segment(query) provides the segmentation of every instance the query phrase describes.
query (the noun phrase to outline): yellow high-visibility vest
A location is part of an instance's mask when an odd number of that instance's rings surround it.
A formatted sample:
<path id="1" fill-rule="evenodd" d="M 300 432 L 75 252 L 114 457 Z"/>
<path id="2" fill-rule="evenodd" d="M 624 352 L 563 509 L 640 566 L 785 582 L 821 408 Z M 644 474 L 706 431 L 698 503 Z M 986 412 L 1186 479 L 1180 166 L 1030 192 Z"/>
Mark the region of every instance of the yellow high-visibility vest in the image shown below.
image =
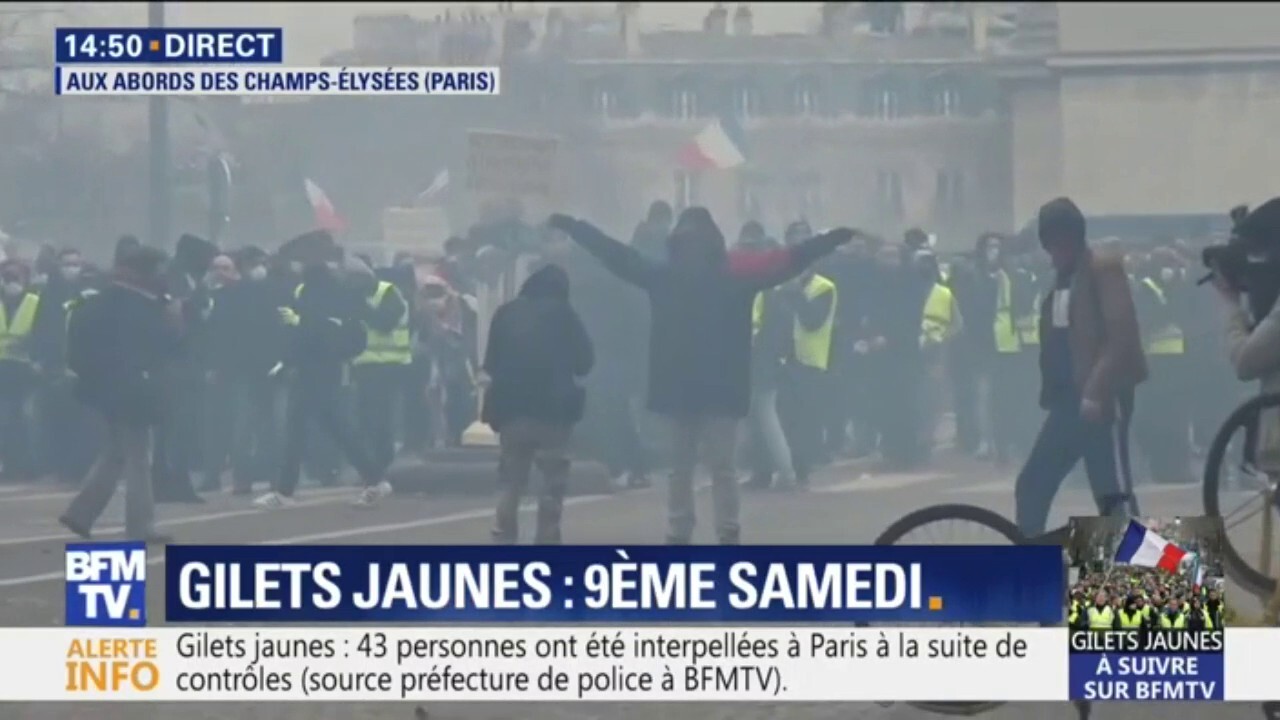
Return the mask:
<path id="1" fill-rule="evenodd" d="M 4 306 L 0 304 L 0 360 L 27 360 L 27 350 L 22 343 L 31 333 L 39 304 L 39 296 L 33 293 L 26 293 L 21 300 L 13 317 L 9 318 Z"/>
<path id="2" fill-rule="evenodd" d="M 1146 352 L 1153 355 L 1176 355 L 1183 354 L 1185 347 L 1184 337 L 1181 329 L 1176 323 L 1170 323 L 1150 334 L 1148 338 Z M 1143 284 L 1153 291 L 1162 306 L 1167 306 L 1167 300 L 1162 288 L 1154 279 L 1147 277 L 1142 280 Z"/>
<path id="3" fill-rule="evenodd" d="M 1100 610 L 1094 606 L 1090 606 L 1087 611 L 1089 627 L 1092 630 L 1109 630 L 1113 628 L 1114 622 L 1114 612 L 1111 606 L 1106 606 Z"/>
<path id="4" fill-rule="evenodd" d="M 994 334 L 997 353 L 1016 353 L 1021 349 L 1019 337 L 1012 314 L 1012 284 L 1008 275 L 1004 270 L 997 270 L 998 291 L 997 296 L 997 304 L 994 322 Z"/>
<path id="5" fill-rule="evenodd" d="M 806 300 L 812 300 L 826 293 L 831 293 L 831 303 L 822 325 L 814 330 L 806 330 L 797 319 L 793 327 L 793 338 L 796 359 L 800 364 L 822 370 L 826 370 L 829 363 L 838 295 L 836 286 L 831 280 L 816 274 L 811 277 L 804 290 Z"/>
<path id="6" fill-rule="evenodd" d="M 1162 613 L 1160 617 L 1160 625 L 1162 629 L 1181 629 L 1186 627 L 1186 618 L 1185 614 L 1181 612 L 1177 612 L 1172 621 L 1167 613 Z"/>
<path id="7" fill-rule="evenodd" d="M 950 289 L 941 284 L 935 284 L 931 290 L 924 307 L 921 329 L 920 342 L 922 346 L 942 344 L 948 338 L 950 329 L 954 320 L 954 298 Z"/>
<path id="8" fill-rule="evenodd" d="M 407 304 L 395 329 L 385 333 L 366 328 L 367 336 L 366 350 L 352 361 L 354 365 L 373 364 L 399 364 L 406 365 L 412 363 L 412 349 L 408 318 Z M 374 294 L 367 300 L 371 308 L 378 308 L 389 293 L 400 294 L 398 289 L 390 282 L 380 281 Z"/>
<path id="9" fill-rule="evenodd" d="M 1138 628 L 1142 626 L 1145 617 L 1143 612 L 1140 609 L 1130 613 L 1122 609 L 1119 613 L 1120 627 L 1129 629 Z"/>

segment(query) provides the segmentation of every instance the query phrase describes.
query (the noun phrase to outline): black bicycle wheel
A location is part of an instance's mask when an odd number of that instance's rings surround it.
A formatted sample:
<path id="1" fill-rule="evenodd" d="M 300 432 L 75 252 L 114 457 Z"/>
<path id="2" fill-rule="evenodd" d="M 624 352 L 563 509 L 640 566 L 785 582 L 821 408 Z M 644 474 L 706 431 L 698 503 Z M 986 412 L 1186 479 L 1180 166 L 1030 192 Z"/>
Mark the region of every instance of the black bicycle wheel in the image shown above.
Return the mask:
<path id="1" fill-rule="evenodd" d="M 1012 544 L 1025 544 L 1025 539 L 1014 523 L 998 513 L 982 507 L 963 504 L 943 504 L 926 507 L 912 512 L 890 525 L 875 541 L 875 545 L 895 545 L 915 531 L 931 526 L 957 522 L 983 527 L 1004 538 Z"/>
<path id="2" fill-rule="evenodd" d="M 1280 394 L 1269 394 L 1254 398 L 1240 405 L 1223 423 L 1208 450 L 1204 469 L 1203 498 L 1206 515 L 1221 517 L 1226 529 L 1223 546 L 1223 552 L 1228 575 L 1248 592 L 1268 596 L 1276 591 L 1277 579 L 1251 565 L 1232 538 L 1232 528 L 1238 528 L 1246 520 L 1260 513 L 1277 513 L 1278 509 L 1273 505 L 1267 508 L 1262 483 L 1275 483 L 1273 479 L 1257 471 L 1254 464 L 1259 421 L 1262 411 L 1280 409 Z M 1223 501 L 1235 491 L 1224 482 L 1223 467 L 1235 436 L 1244 430 L 1243 454 L 1241 464 L 1233 470 L 1244 485 L 1244 502 L 1238 497 L 1232 497 L 1228 503 Z M 1261 538 L 1263 542 L 1273 543 L 1274 538 Z"/>
<path id="3" fill-rule="evenodd" d="M 875 541 L 875 545 L 897 545 L 916 533 L 924 530 L 923 535 L 932 535 L 933 531 L 945 526 L 966 525 L 972 529 L 984 531 L 982 540 L 966 539 L 964 544 L 992 544 L 1002 538 L 1012 544 L 1022 544 L 1025 540 L 1015 524 L 996 512 L 977 506 L 961 504 L 944 504 L 926 507 L 908 514 L 889 526 Z M 972 716 L 988 712 L 1006 703 L 998 701 L 958 701 L 952 702 L 930 701 L 913 701 L 904 703 L 912 708 L 933 714 L 953 716 Z M 941 544 L 934 537 L 925 539 L 928 544 Z"/>

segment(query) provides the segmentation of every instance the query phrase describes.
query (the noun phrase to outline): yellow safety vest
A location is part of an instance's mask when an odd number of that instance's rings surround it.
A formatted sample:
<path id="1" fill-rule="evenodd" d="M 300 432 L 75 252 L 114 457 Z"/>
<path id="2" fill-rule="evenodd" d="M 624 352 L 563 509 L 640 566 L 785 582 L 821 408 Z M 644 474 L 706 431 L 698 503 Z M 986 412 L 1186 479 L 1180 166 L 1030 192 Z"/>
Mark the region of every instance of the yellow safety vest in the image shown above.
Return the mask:
<path id="1" fill-rule="evenodd" d="M 947 339 L 954 317 L 954 299 L 951 290 L 942 284 L 935 284 L 931 290 L 924 307 L 920 340 L 921 346 L 942 344 Z"/>
<path id="2" fill-rule="evenodd" d="M 1178 355 L 1183 354 L 1185 347 L 1183 334 L 1178 325 L 1170 323 L 1154 332 L 1148 338 L 1146 353 L 1154 355 Z M 1143 284 L 1153 291 L 1162 306 L 1167 306 L 1167 300 L 1162 289 L 1154 279 L 1147 277 L 1142 280 Z"/>
<path id="3" fill-rule="evenodd" d="M 756 294 L 752 307 L 752 316 L 751 320 L 752 326 L 752 336 L 753 340 L 763 326 L 764 304 L 764 292 Z"/>
<path id="4" fill-rule="evenodd" d="M 1129 613 L 1124 610 L 1120 610 L 1119 613 L 1120 624 L 1121 628 L 1126 628 L 1131 629 L 1141 627 L 1145 616 L 1141 610 L 1136 610 L 1132 613 Z"/>
<path id="5" fill-rule="evenodd" d="M 1090 606 L 1088 610 L 1088 616 L 1089 628 L 1092 630 L 1109 630 L 1113 628 L 1114 622 L 1114 612 L 1111 606 L 1106 606 L 1100 612 L 1095 606 Z"/>
<path id="6" fill-rule="evenodd" d="M 352 361 L 354 365 L 375 364 L 399 364 L 406 365 L 412 363 L 412 349 L 408 319 L 407 306 L 395 328 L 386 334 L 366 327 L 367 337 L 366 350 Z M 378 308 L 389 293 L 401 294 L 391 282 L 380 281 L 373 296 L 367 300 L 371 308 Z"/>
<path id="7" fill-rule="evenodd" d="M 1185 628 L 1186 622 L 1185 614 L 1178 612 L 1174 620 L 1170 621 L 1168 614 L 1162 614 L 1160 617 L 1160 626 L 1164 629 L 1180 629 Z"/>
<path id="8" fill-rule="evenodd" d="M 1013 319 L 1011 302 L 1012 286 L 1009 276 L 1004 270 L 997 270 L 997 277 L 998 289 L 996 310 L 994 322 L 994 334 L 997 353 L 1017 353 L 1020 349 L 1020 339 Z"/>
<path id="9" fill-rule="evenodd" d="M 33 293 L 26 293 L 20 302 L 14 316 L 10 319 L 4 307 L 0 304 L 0 360 L 27 360 L 27 350 L 21 344 L 31 333 L 39 304 L 39 296 Z"/>
<path id="10" fill-rule="evenodd" d="M 822 325 L 814 330 L 807 330 L 796 320 L 793 327 L 793 337 L 796 359 L 800 364 L 822 370 L 826 370 L 829 363 L 836 309 L 838 300 L 837 289 L 834 283 L 825 277 L 815 274 L 810 279 L 804 290 L 805 300 L 813 300 L 819 296 L 829 292 L 832 297 L 829 309 Z"/>

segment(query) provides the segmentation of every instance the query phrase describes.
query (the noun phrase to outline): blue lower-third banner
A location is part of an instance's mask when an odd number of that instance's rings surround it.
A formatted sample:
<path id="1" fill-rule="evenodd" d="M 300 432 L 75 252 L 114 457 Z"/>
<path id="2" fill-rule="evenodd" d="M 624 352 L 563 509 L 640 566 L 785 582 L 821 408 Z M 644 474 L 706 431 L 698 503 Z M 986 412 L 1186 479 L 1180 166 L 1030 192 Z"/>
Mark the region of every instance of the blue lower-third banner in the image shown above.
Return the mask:
<path id="1" fill-rule="evenodd" d="M 207 623 L 226 622 L 504 622 L 557 623 L 570 622 L 697 623 L 717 622 L 950 623 L 1056 624 L 1062 622 L 1065 578 L 1060 548 L 1052 546 L 877 547 L 851 546 L 623 546 L 202 546 L 176 545 L 166 549 L 166 619 L 171 622 Z"/>
<path id="2" fill-rule="evenodd" d="M 1224 654 L 1169 654 L 1105 653 L 1101 654 L 1071 654 L 1069 662 L 1069 691 L 1071 700 L 1110 701 L 1208 701 L 1224 699 L 1225 659 Z"/>

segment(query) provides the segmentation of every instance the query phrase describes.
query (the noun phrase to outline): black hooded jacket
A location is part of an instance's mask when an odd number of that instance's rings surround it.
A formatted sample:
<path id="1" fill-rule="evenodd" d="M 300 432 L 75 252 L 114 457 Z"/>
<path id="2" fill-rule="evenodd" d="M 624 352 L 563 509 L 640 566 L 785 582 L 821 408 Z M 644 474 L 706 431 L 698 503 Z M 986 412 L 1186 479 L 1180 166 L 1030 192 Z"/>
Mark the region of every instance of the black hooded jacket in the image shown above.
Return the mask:
<path id="1" fill-rule="evenodd" d="M 569 281 L 566 272 L 559 266 L 547 265 L 525 280 L 518 297 L 498 308 L 490 324 L 484 367 L 492 382 L 485 397 L 482 419 L 499 432 L 504 424 L 517 419 L 525 419 L 561 425 L 572 425 L 582 418 L 586 394 L 576 381 L 590 372 L 594 363 L 593 348 L 580 319 L 569 303 Z"/>
<path id="2" fill-rule="evenodd" d="M 612 239 L 591 224 L 556 214 L 550 222 L 595 256 L 613 273 L 647 292 L 650 304 L 648 406 L 651 411 L 668 416 L 703 417 L 745 417 L 750 405 L 752 336 L 751 313 L 756 293 L 792 279 L 853 234 L 848 230 L 834 230 L 784 249 L 729 256 L 721 233 L 704 207 L 684 210 L 668 241 L 668 262 L 654 262 L 633 248 Z"/>
<path id="3" fill-rule="evenodd" d="M 298 371 L 300 376 L 318 382 L 339 384 L 344 364 L 357 356 L 365 350 L 367 335 L 360 320 L 362 299 L 354 291 L 342 284 L 332 271 L 320 263 L 305 269 L 300 291 L 293 294 L 291 306 L 299 317 L 299 322 L 286 332 L 285 363 Z"/>

